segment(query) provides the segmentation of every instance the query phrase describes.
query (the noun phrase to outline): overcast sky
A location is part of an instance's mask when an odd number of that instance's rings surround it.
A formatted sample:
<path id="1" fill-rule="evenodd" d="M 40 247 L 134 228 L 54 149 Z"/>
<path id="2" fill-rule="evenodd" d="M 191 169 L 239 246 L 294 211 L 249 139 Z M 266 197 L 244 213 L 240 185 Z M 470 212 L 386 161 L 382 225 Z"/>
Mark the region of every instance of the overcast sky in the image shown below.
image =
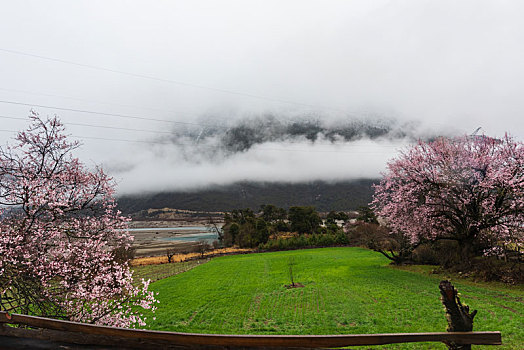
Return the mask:
<path id="1" fill-rule="evenodd" d="M 244 180 L 277 181 L 345 180 L 363 177 L 378 177 L 389 158 L 416 138 L 429 135 L 471 133 L 480 126 L 487 135 L 499 136 L 507 131 L 520 140 L 524 139 L 524 2 L 495 0 L 331 1 L 245 1 L 154 0 L 96 1 L 3 1 L 0 13 L 0 106 L 1 130 L 21 130 L 28 125 L 23 119 L 32 107 L 43 116 L 59 114 L 71 135 L 84 137 L 78 156 L 87 164 L 101 164 L 119 181 L 119 193 L 195 188 Z M 239 152 L 222 151 L 223 135 L 236 126 L 249 124 L 269 114 L 283 126 L 305 119 L 323 126 L 315 144 L 300 135 L 265 139 Z M 389 125 L 395 133 L 372 139 L 365 136 L 333 142 L 324 133 L 331 126 L 369 119 L 372 125 Z M 6 144 L 14 132 L 0 131 L 0 144 Z M 83 113 L 66 109 L 83 110 L 96 113 Z M 407 134 L 397 133 L 398 129 L 409 130 Z M 209 133 L 215 127 L 223 132 Z"/>

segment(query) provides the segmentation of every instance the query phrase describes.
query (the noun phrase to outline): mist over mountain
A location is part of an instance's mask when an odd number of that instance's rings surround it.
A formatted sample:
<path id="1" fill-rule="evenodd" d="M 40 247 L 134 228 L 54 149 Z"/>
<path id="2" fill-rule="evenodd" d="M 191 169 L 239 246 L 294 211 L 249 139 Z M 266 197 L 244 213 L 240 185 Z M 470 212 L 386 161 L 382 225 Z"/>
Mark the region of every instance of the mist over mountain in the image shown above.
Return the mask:
<path id="1" fill-rule="evenodd" d="M 257 145 L 268 143 L 287 143 L 285 142 L 308 144 L 344 144 L 365 139 L 369 140 L 410 141 L 432 138 L 440 134 L 434 128 L 424 130 L 418 122 L 401 122 L 393 118 L 373 116 L 355 117 L 356 116 L 334 117 L 327 115 L 303 115 L 290 117 L 282 114 L 268 114 L 227 118 L 214 115 L 202 119 L 203 123 L 174 128 L 172 136 L 159 138 L 165 142 L 170 142 L 185 149 L 198 145 L 208 148 L 214 156 L 219 153 L 226 157 L 237 152 L 244 152 Z M 451 133 L 449 129 L 444 133 Z"/>
<path id="2" fill-rule="evenodd" d="M 372 184 L 378 181 L 379 170 L 397 149 L 418 139 L 434 137 L 435 133 L 421 131 L 418 125 L 385 118 L 354 118 L 338 119 L 315 116 L 284 117 L 273 114 L 264 114 L 218 121 L 215 115 L 204 122 L 175 129 L 173 136 L 159 138 L 169 144 L 160 151 L 164 157 L 176 155 L 182 176 L 172 173 L 172 183 L 156 191 L 124 193 L 118 200 L 120 209 L 127 214 L 146 209 L 170 208 L 207 211 L 228 211 L 233 209 L 250 207 L 256 211 L 262 204 L 272 204 L 286 208 L 297 205 L 313 206 L 321 211 L 340 210 L 352 210 L 369 203 L 373 192 Z M 189 168 L 194 170 L 190 177 L 184 173 Z M 179 183 L 183 176 L 185 183 Z M 159 173 L 165 169 L 156 169 Z"/>
<path id="3" fill-rule="evenodd" d="M 337 183 L 362 179 L 379 178 L 390 160 L 401 150 L 420 139 L 426 140 L 441 135 L 452 135 L 456 133 L 452 128 L 437 128 L 422 124 L 373 115 L 364 115 L 360 117 L 349 115 L 304 114 L 294 115 L 286 113 L 230 114 L 224 112 L 211 114 L 192 124 L 177 125 L 164 134 L 153 137 L 151 146 L 131 149 L 129 157 L 110 158 L 102 163 L 103 167 L 117 180 L 119 194 L 159 193 L 178 191 L 194 191 L 215 186 L 226 186 L 243 182 L 303 184 L 318 181 Z"/>

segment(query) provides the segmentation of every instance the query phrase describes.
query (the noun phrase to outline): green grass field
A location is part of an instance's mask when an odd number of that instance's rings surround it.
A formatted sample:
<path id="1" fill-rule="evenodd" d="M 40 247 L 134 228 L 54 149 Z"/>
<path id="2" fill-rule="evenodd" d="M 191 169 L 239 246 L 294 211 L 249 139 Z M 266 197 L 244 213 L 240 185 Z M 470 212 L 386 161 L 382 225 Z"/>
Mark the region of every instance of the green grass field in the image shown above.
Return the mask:
<path id="1" fill-rule="evenodd" d="M 174 275 L 185 272 L 207 261 L 207 260 L 193 260 L 174 263 L 170 263 L 153 265 L 137 266 L 133 268 L 134 271 L 133 276 L 135 285 L 142 285 L 141 280 L 150 280 L 154 282 Z"/>
<path id="2" fill-rule="evenodd" d="M 228 256 L 217 258 L 183 273 L 152 283 L 151 289 L 159 293 L 158 298 L 160 302 L 154 321 L 148 316 L 150 329 L 185 332 L 239 334 L 347 334 L 446 331 L 444 311 L 439 299 L 438 285 L 440 277 L 388 267 L 389 261 L 376 252 L 358 248 L 324 248 L 281 252 Z M 462 301 L 479 310 L 474 329 L 479 331 L 502 330 L 504 346 L 493 348 L 506 349 L 524 349 L 524 288 L 476 284 L 459 281 L 453 281 L 462 295 Z M 422 348 L 446 349 L 443 345 L 433 343 L 423 345 L 419 343 L 375 348 L 415 349 Z M 294 269 L 295 281 L 302 283 L 304 288 L 286 289 L 285 285 L 290 283 L 288 263 L 291 257 L 295 261 Z"/>

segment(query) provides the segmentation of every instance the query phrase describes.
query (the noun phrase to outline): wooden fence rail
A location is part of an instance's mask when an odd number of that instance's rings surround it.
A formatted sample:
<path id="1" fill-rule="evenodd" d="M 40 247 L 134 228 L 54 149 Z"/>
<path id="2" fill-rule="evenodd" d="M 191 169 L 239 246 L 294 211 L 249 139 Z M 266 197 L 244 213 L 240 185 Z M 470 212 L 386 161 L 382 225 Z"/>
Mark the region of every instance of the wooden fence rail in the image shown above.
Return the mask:
<path id="1" fill-rule="evenodd" d="M 80 344 L 78 348 L 84 345 L 90 348 L 102 347 L 156 349 L 164 348 L 181 349 L 193 348 L 208 349 L 272 349 L 327 348 L 369 345 L 381 345 L 397 343 L 420 342 L 453 342 L 459 344 L 501 345 L 501 332 L 450 332 L 416 333 L 345 335 L 237 335 L 203 334 L 169 332 L 109 327 L 30 316 L 0 312 L 0 341 L 16 343 L 17 338 L 22 344 L 24 339 L 37 339 L 50 344 L 49 348 L 56 347 L 57 342 L 69 344 Z M 19 328 L 6 326 L 7 324 L 28 326 L 32 328 Z"/>

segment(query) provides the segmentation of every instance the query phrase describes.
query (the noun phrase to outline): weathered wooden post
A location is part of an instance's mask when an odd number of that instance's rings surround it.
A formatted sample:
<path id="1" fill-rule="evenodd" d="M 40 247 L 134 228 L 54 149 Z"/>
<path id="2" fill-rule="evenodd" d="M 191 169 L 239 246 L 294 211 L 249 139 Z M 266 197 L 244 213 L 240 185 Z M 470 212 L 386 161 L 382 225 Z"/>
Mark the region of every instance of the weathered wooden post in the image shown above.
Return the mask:
<path id="1" fill-rule="evenodd" d="M 441 300 L 446 310 L 446 318 L 448 323 L 447 332 L 471 332 L 473 329 L 473 319 L 478 311 L 469 312 L 469 306 L 462 304 L 458 296 L 458 292 L 451 282 L 445 280 L 440 282 L 439 287 L 441 295 Z M 471 350 L 471 344 L 458 344 L 454 342 L 446 342 L 446 344 L 450 350 Z"/>

